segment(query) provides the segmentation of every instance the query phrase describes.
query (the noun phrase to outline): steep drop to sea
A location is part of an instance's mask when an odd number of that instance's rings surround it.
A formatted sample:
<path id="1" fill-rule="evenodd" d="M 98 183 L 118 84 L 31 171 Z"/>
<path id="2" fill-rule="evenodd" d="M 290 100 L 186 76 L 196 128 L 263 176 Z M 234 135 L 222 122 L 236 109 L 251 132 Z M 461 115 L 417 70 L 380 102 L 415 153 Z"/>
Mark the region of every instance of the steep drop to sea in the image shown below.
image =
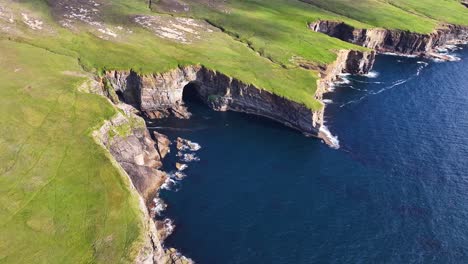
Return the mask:
<path id="1" fill-rule="evenodd" d="M 170 205 L 163 215 L 172 219 L 177 227 L 174 232 L 165 242 L 168 246 L 177 248 L 199 263 L 464 263 L 468 260 L 468 146 L 468 49 L 453 51 L 462 60 L 454 62 L 436 62 L 425 59 L 378 55 L 372 74 L 365 76 L 346 75 L 348 82 L 335 86 L 335 92 L 325 95 L 327 127 L 339 138 L 341 149 L 334 150 L 316 140 L 304 137 L 298 132 L 262 118 L 234 112 L 216 112 L 185 95 L 192 118 L 187 120 L 175 119 L 160 120 L 148 125 L 174 139 L 179 136 L 198 142 L 202 147 L 196 154 L 200 161 L 188 163 L 187 177 L 168 190 L 162 191 L 161 196 Z M 169 172 L 178 159 L 174 150 L 165 160 L 164 169 Z"/>

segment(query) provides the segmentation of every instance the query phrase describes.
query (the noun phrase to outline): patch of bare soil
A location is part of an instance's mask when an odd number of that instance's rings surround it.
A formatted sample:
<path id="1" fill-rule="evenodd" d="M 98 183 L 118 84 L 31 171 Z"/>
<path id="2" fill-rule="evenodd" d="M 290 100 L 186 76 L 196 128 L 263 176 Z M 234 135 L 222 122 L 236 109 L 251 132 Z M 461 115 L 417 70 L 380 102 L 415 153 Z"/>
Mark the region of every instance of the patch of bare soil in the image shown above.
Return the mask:
<path id="1" fill-rule="evenodd" d="M 153 0 L 151 2 L 151 8 L 158 11 L 162 12 L 171 13 L 186 13 L 191 11 L 192 7 L 198 5 L 202 5 L 225 13 L 229 13 L 229 9 L 227 6 L 228 0 L 161 0 L 157 1 Z"/>
<path id="2" fill-rule="evenodd" d="M 88 30 L 95 35 L 105 40 L 117 39 L 127 34 L 131 34 L 132 31 L 121 26 L 109 25 L 102 20 L 102 12 L 110 3 L 104 0 L 59 0 L 55 1 L 51 1 L 52 11 L 61 26 L 77 31 L 84 26 Z"/>
<path id="3" fill-rule="evenodd" d="M 185 44 L 188 44 L 198 40 L 202 39 L 204 35 L 214 32 L 216 29 L 204 21 L 197 20 L 189 18 L 164 16 L 152 16 L 140 15 L 134 17 L 134 21 L 141 26 L 155 34 L 158 37 L 174 41 Z"/>
<path id="4" fill-rule="evenodd" d="M 52 33 L 53 29 L 43 21 L 40 17 L 29 10 L 15 8 L 14 3 L 0 3 L 0 32 L 8 33 L 14 35 L 23 35 L 28 32 Z"/>

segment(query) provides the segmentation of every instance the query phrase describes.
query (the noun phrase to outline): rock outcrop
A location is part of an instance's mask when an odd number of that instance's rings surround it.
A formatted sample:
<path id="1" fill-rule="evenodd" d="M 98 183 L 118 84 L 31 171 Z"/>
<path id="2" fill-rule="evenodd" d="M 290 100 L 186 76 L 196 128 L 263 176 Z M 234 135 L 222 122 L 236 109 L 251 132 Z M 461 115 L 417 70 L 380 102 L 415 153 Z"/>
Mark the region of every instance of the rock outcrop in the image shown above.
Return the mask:
<path id="1" fill-rule="evenodd" d="M 325 20 L 321 20 L 309 24 L 309 28 L 314 31 L 323 33 L 341 40 L 373 49 L 379 52 L 390 52 L 411 55 L 421 55 L 432 52 L 437 47 L 449 44 L 456 44 L 462 42 L 468 41 L 468 27 L 448 24 L 440 27 L 429 34 L 423 34 L 406 31 L 377 28 L 367 29 L 361 29 L 355 28 L 343 22 Z"/>
<path id="2" fill-rule="evenodd" d="M 215 111 L 231 111 L 242 112 L 266 117 L 298 130 L 308 135 L 317 135 L 318 127 L 313 121 L 314 111 L 301 104 L 259 88 L 251 84 L 247 84 L 221 73 L 202 66 L 184 66 L 164 73 L 140 75 L 132 71 L 111 71 L 106 73 L 105 78 L 114 88 L 121 97 L 124 102 L 133 105 L 151 118 L 157 118 L 172 114 L 182 118 L 190 116 L 184 105 L 183 98 L 184 89 L 194 89 L 197 96 Z"/>
<path id="3" fill-rule="evenodd" d="M 155 140 L 152 139 L 142 118 L 136 115 L 138 111 L 130 105 L 124 104 L 118 104 L 117 106 L 121 111 L 112 120 L 106 121 L 102 127 L 94 132 L 93 135 L 96 141 L 110 152 L 116 165 L 123 169 L 128 176 L 134 187 L 140 195 L 140 209 L 143 215 L 143 224 L 147 235 L 144 239 L 142 247 L 134 263 L 143 264 L 191 264 L 193 261 L 183 256 L 176 249 L 165 249 L 163 246 L 164 239 L 172 232 L 173 226 L 163 225 L 153 220 L 149 213 L 148 208 L 150 201 L 156 194 L 167 177 L 166 173 L 158 169 L 162 166 L 162 160 L 169 151 L 170 140 L 164 135 L 155 132 L 154 135 Z"/>
<path id="4" fill-rule="evenodd" d="M 130 177 L 134 186 L 146 201 L 150 199 L 164 182 L 167 176 L 163 171 L 158 170 L 162 165 L 161 159 L 165 156 L 155 148 L 155 143 L 151 137 L 142 118 L 135 115 L 134 108 L 128 105 L 122 104 L 118 106 L 123 110 L 124 114 L 120 113 L 114 118 L 103 125 L 95 135 L 99 140 L 110 152 L 115 159 L 127 173 Z M 167 148 L 169 142 L 162 139 L 158 143 L 160 149 Z"/>

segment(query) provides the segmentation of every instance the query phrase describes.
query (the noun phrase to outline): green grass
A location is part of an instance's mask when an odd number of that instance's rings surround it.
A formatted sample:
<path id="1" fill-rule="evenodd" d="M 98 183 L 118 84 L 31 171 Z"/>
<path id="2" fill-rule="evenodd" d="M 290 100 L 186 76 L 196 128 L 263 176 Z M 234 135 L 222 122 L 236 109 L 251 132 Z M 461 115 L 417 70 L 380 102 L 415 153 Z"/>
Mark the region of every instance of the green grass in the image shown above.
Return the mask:
<path id="1" fill-rule="evenodd" d="M 0 263 L 108 263 L 127 262 L 132 258 L 141 235 L 142 226 L 135 196 L 129 190 L 129 184 L 110 163 L 103 149 L 94 142 L 90 135 L 93 128 L 100 126 L 103 120 L 111 117 L 115 112 L 107 101 L 97 96 L 77 92 L 76 85 L 82 82 L 82 78 L 65 75 L 64 71 L 81 71 L 75 59 L 55 54 L 23 44 L 2 40 L 0 44 L 2 70 L 0 74 L 0 106 L 1 110 L 0 123 L 0 194 Z"/>
<path id="2" fill-rule="evenodd" d="M 408 10 L 410 12 L 417 13 L 439 21 L 456 24 L 464 25 L 468 25 L 468 8 L 466 8 L 461 5 L 459 0 L 426 0 L 422 1 L 418 0 L 389 0 L 389 4 L 390 3 L 404 10 Z"/>
<path id="3" fill-rule="evenodd" d="M 306 70 L 296 65 L 298 60 L 317 66 L 327 64 L 335 60 L 338 49 L 364 49 L 307 29 L 307 23 L 321 19 L 340 20 L 359 28 L 382 27 L 428 33 L 442 22 L 468 24 L 468 10 L 454 0 L 380 0 L 309 0 L 309 4 L 296 0 L 258 0 L 230 1 L 227 5 L 228 13 L 187 0 L 193 11 L 183 15 L 206 20 L 224 30 L 206 35 L 204 39 L 188 45 L 161 39 L 129 22 L 134 14 L 152 14 L 145 0 L 110 0 L 101 17 L 107 24 L 129 27 L 134 33 L 119 41 L 110 41 L 99 39 L 87 31 L 86 26 L 75 32 L 62 28 L 56 23 L 46 0 L 24 0 L 8 4 L 16 13 L 27 11 L 39 16 L 54 32 L 46 34 L 30 30 L 21 22 L 15 23 L 21 33 L 1 32 L 0 41 L 0 134 L 0 263 L 117 263 L 130 261 L 138 247 L 142 233 L 141 218 L 134 195 L 129 189 L 129 184 L 112 165 L 105 153 L 91 138 L 90 133 L 115 114 L 111 105 L 99 96 L 78 92 L 76 88 L 84 79 L 63 72 L 82 72 L 83 68 L 95 74 L 111 69 L 124 70 L 133 69 L 141 73 L 164 72 L 182 65 L 200 64 L 279 95 L 301 103 L 314 110 L 321 109 L 322 104 L 314 99 L 318 77 L 317 71 Z M 128 133 L 128 126 L 117 130 L 118 135 Z"/>
<path id="4" fill-rule="evenodd" d="M 314 0 L 304 0 L 307 2 L 324 9 L 356 20 L 363 22 L 375 27 L 395 29 L 409 30 L 414 32 L 427 33 L 431 32 L 437 25 L 437 21 L 430 19 L 419 14 L 415 14 L 396 7 L 380 0 L 361 0 L 357 1 L 351 0 L 336 0 L 332 1 Z M 422 5 L 426 5 L 425 0 L 419 1 Z"/>

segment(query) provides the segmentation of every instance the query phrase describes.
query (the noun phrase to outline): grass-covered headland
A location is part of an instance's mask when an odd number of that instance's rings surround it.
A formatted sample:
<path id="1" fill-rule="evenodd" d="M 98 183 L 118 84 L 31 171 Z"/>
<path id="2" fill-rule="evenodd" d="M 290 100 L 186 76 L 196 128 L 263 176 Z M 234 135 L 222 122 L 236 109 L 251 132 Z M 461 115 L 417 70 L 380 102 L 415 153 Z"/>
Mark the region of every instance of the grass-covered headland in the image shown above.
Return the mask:
<path id="1" fill-rule="evenodd" d="M 314 110 L 321 108 L 321 103 L 314 99 L 319 68 L 334 61 L 337 50 L 362 48 L 308 29 L 307 24 L 320 19 L 343 21 L 357 28 L 379 27 L 429 33 L 443 23 L 468 25 L 468 9 L 457 0 L 358 0 L 238 0 L 24 0 L 1 1 L 0 6 L 0 263 L 108 263 L 131 262 L 138 251 L 143 235 L 142 221 L 137 198 L 129 183 L 111 163 L 104 150 L 93 141 L 91 133 L 114 115 L 116 110 L 102 97 L 81 92 L 77 88 L 89 77 L 110 69 L 127 70 L 132 69 L 141 73 L 163 72 L 181 65 L 200 64 L 261 88 L 303 104 Z M 299 67 L 302 62 L 312 66 L 310 70 Z"/>

